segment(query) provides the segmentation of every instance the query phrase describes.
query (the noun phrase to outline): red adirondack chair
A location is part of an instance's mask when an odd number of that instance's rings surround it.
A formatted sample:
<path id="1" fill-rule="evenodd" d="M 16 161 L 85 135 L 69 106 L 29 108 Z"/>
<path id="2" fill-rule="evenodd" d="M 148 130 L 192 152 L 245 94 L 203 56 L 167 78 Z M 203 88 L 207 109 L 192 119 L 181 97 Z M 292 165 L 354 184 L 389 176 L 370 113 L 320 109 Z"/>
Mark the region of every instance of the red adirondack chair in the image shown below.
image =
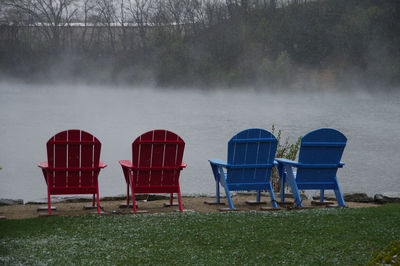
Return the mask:
<path id="1" fill-rule="evenodd" d="M 122 167 L 127 187 L 127 206 L 129 206 L 129 187 L 131 187 L 134 212 L 137 212 L 136 207 L 135 194 L 142 193 L 170 193 L 170 206 L 173 202 L 173 193 L 178 193 L 179 209 L 183 212 L 179 180 L 180 171 L 187 166 L 182 161 L 185 143 L 179 136 L 172 132 L 165 130 L 154 130 L 143 134 L 137 138 L 132 144 L 132 161 L 126 160 L 119 161 Z"/>
<path id="2" fill-rule="evenodd" d="M 47 152 L 48 162 L 40 162 L 38 166 L 41 168 L 47 185 L 48 199 L 48 210 L 51 215 L 51 195 L 80 194 L 93 194 L 93 208 L 95 205 L 95 195 L 97 195 L 97 210 L 100 214 L 99 190 L 98 183 L 98 176 L 101 168 L 108 166 L 103 162 L 99 161 L 100 157 L 101 144 L 99 140 L 89 133 L 82 130 L 73 129 L 59 132 L 47 142 Z"/>

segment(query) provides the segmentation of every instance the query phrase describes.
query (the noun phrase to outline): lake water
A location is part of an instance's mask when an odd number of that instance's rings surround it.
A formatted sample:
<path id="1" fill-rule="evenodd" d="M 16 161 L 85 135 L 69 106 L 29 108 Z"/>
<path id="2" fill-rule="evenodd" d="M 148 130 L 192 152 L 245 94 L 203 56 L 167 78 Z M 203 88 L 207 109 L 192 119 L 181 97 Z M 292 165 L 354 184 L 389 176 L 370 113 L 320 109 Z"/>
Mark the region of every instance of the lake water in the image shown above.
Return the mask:
<path id="1" fill-rule="evenodd" d="M 227 141 L 240 130 L 257 126 L 269 130 L 274 123 L 291 141 L 313 129 L 321 127 L 333 127 L 344 133 L 349 140 L 342 159 L 347 165 L 337 173 L 343 192 L 365 192 L 370 195 L 391 191 L 400 192 L 400 106 L 400 93 L 329 92 L 270 92 L 217 90 L 213 91 L 187 90 L 169 90 L 145 88 L 92 87 L 80 85 L 44 86 L 0 83 L 0 165 L 4 167 L 0 172 L 0 198 L 35 200 L 47 197 L 46 186 L 37 162 L 47 160 L 45 144 L 50 137 L 62 130 L 73 128 L 83 129 L 95 135 L 103 143 L 101 157 L 109 166 L 100 172 L 100 196 L 111 196 L 125 193 L 126 186 L 118 160 L 131 158 L 131 143 L 139 135 L 149 130 L 163 128 L 176 132 L 186 141 L 184 160 L 189 166 L 181 173 L 181 190 L 183 194 L 215 194 L 214 180 L 207 159 L 213 157 L 226 159 Z"/>

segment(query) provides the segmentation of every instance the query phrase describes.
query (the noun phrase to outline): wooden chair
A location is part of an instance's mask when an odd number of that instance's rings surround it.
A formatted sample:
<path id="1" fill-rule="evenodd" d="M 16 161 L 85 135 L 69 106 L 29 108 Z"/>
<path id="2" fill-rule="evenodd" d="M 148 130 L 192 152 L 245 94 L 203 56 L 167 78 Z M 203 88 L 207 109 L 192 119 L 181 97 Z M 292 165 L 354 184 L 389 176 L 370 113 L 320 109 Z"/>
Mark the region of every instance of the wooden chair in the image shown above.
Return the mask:
<path id="1" fill-rule="evenodd" d="M 95 206 L 95 195 L 97 195 L 97 210 L 100 214 L 99 190 L 98 181 L 98 176 L 101 169 L 107 166 L 105 163 L 100 161 L 100 156 L 101 144 L 99 140 L 89 133 L 82 130 L 73 129 L 59 132 L 47 142 L 47 153 L 48 161 L 39 163 L 39 167 L 41 168 L 47 185 L 48 203 L 48 211 L 51 215 L 51 195 L 78 194 L 93 194 L 93 206 Z"/>
<path id="2" fill-rule="evenodd" d="M 135 194 L 142 193 L 170 193 L 170 205 L 173 205 L 173 193 L 178 193 L 179 210 L 183 211 L 179 181 L 180 171 L 187 166 L 182 160 L 184 151 L 185 143 L 179 136 L 172 132 L 162 129 L 158 129 L 147 132 L 138 137 L 132 144 L 132 161 L 126 160 L 120 160 L 119 163 L 121 164 L 127 186 L 127 206 L 129 206 L 129 190 L 131 187 L 134 212 L 137 212 Z"/>
<path id="3" fill-rule="evenodd" d="M 268 190 L 270 194 L 272 204 L 274 208 L 278 207 L 276 201 L 270 178 L 272 169 L 274 166 L 274 158 L 277 147 L 277 140 L 273 134 L 263 129 L 254 128 L 244 130 L 232 137 L 228 144 L 228 160 L 225 162 L 219 159 L 209 159 L 210 164 L 213 172 L 216 184 L 216 191 L 217 203 L 220 203 L 220 196 L 219 183 L 224 187 L 230 208 L 235 209 L 230 195 L 230 191 L 240 191 L 257 190 L 257 201 L 260 202 L 261 190 Z"/>
<path id="4" fill-rule="evenodd" d="M 320 190 L 320 201 L 323 202 L 324 198 L 324 190 L 331 189 L 334 191 L 339 206 L 346 206 L 343 197 L 336 175 L 338 168 L 342 168 L 345 164 L 340 161 L 347 141 L 347 139 L 342 133 L 335 129 L 327 128 L 321 128 L 310 132 L 302 137 L 299 153 L 299 158 L 297 162 L 282 158 L 275 158 L 279 164 L 278 167 L 281 183 L 281 200 L 284 201 L 285 183 L 287 182 L 291 188 L 295 201 L 298 206 L 302 206 L 302 201 L 298 190 L 309 190 L 316 189 Z M 297 172 L 293 172 L 293 167 L 297 168 Z"/>

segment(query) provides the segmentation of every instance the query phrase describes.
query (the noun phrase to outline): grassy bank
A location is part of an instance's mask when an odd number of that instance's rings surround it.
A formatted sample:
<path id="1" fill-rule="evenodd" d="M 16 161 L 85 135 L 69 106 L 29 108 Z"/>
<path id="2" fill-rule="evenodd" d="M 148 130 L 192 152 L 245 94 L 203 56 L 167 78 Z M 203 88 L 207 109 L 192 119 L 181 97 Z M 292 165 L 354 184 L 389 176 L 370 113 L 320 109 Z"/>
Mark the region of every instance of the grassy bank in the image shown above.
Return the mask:
<path id="1" fill-rule="evenodd" d="M 375 251 L 379 251 L 393 240 L 400 239 L 400 203 L 378 207 L 354 209 L 318 209 L 297 211 L 267 212 L 195 213 L 181 213 L 108 216 L 91 215 L 81 216 L 64 216 L 18 220 L 0 220 L 0 264 L 119 264 L 275 264 L 279 263 L 292 264 L 366 264 L 373 256 Z"/>

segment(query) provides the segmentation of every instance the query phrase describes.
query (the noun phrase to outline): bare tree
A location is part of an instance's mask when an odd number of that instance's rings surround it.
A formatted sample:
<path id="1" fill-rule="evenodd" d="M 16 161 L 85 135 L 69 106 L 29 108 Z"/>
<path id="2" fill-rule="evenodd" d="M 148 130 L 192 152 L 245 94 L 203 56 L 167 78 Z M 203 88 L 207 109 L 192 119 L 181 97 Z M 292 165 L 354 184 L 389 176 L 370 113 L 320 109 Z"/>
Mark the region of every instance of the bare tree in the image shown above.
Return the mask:
<path id="1" fill-rule="evenodd" d="M 127 31 L 125 23 L 126 23 L 126 17 L 125 13 L 126 11 L 125 4 L 125 0 L 120 0 L 120 13 L 118 17 L 117 15 L 117 20 L 120 25 L 122 30 L 120 38 L 123 50 L 125 51 L 127 47 L 127 42 L 128 40 L 127 35 Z"/>
<path id="2" fill-rule="evenodd" d="M 154 0 L 154 2 L 153 7 L 154 7 L 150 20 L 152 25 L 159 26 L 164 26 L 170 23 L 170 20 L 169 20 L 165 4 L 163 0 Z"/>
<path id="3" fill-rule="evenodd" d="M 171 21 L 174 26 L 173 28 L 175 28 L 178 33 L 182 33 L 183 19 L 183 17 L 185 9 L 185 2 L 181 0 L 166 0 L 166 2 L 165 6 Z"/>
<path id="4" fill-rule="evenodd" d="M 89 24 L 89 20 L 90 18 L 95 16 L 94 12 L 95 6 L 95 4 L 93 0 L 83 0 L 82 5 L 80 8 L 82 12 L 82 13 L 78 15 L 77 21 L 79 21 L 83 22 L 83 27 L 80 38 L 80 43 L 81 47 L 84 51 L 88 49 L 91 45 L 93 38 L 95 30 L 94 29 L 97 24 L 98 21 L 96 20 Z M 90 37 L 87 37 L 87 33 L 89 28 L 91 29 L 89 33 L 90 33 Z"/>
<path id="5" fill-rule="evenodd" d="M 226 4 L 218 0 L 207 0 L 203 3 L 204 15 L 203 20 L 205 20 L 205 25 L 210 26 L 215 25 L 221 22 L 222 21 L 227 19 L 228 15 Z"/>
<path id="6" fill-rule="evenodd" d="M 34 25 L 46 38 L 49 42 L 51 48 L 55 51 L 59 51 L 62 35 L 60 26 L 64 26 L 69 23 L 77 11 L 77 8 L 72 5 L 75 0 L 5 0 L 5 5 L 16 9 L 30 17 L 34 23 Z"/>
<path id="7" fill-rule="evenodd" d="M 127 11 L 129 12 L 131 19 L 136 25 L 135 25 L 138 29 L 142 47 L 146 47 L 146 36 L 147 30 L 150 25 L 150 18 L 153 7 L 153 0 L 129 0 L 128 2 Z"/>
<path id="8" fill-rule="evenodd" d="M 204 15 L 203 8 L 203 0 L 183 0 L 184 2 L 184 7 L 183 24 L 185 27 L 185 33 L 187 33 L 190 31 L 191 34 L 196 35 L 198 31 L 199 26 L 202 26 L 201 21 Z"/>
<path id="9" fill-rule="evenodd" d="M 111 50 L 114 52 L 116 48 L 115 27 L 117 18 L 116 17 L 116 9 L 114 5 L 114 1 L 104 0 L 97 0 L 95 8 L 97 13 L 99 17 L 100 23 L 101 24 L 106 28 L 108 37 L 108 41 L 110 45 Z"/>

